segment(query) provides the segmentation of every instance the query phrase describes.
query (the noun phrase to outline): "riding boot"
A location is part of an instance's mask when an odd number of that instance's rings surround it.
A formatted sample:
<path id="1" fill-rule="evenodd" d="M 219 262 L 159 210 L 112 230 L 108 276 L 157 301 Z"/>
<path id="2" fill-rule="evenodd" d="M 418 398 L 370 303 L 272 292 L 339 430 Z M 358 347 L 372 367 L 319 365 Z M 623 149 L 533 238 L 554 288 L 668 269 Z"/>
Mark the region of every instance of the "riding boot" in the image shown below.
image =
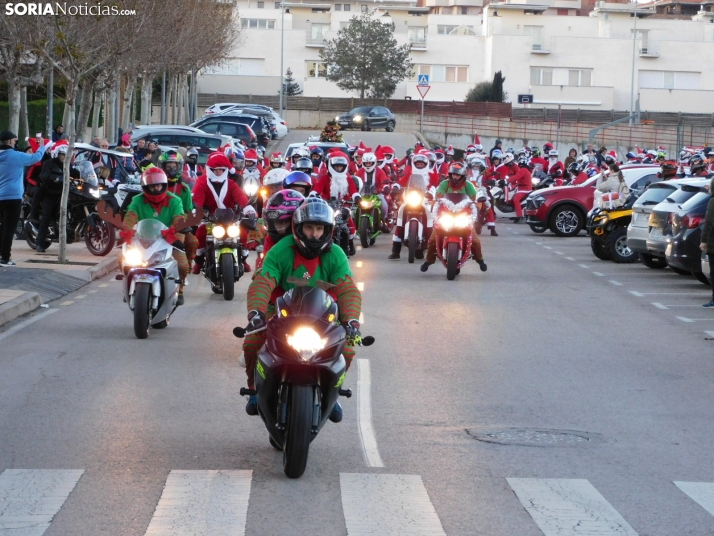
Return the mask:
<path id="1" fill-rule="evenodd" d="M 205 261 L 205 257 L 204 254 L 199 254 L 201 255 L 196 255 L 192 269 L 192 274 L 196 275 L 200 274 L 200 273 Z"/>
<path id="2" fill-rule="evenodd" d="M 393 242 L 392 245 L 392 251 L 391 255 L 389 255 L 388 259 L 392 260 L 396 260 L 400 259 L 400 254 L 402 246 L 402 242 Z"/>
<path id="3" fill-rule="evenodd" d="M 351 239 L 350 238 L 348 247 L 349 255 L 350 256 L 352 256 L 356 254 L 356 250 L 353 239 Z"/>
<path id="4" fill-rule="evenodd" d="M 491 237 L 492 236 L 498 236 L 498 232 L 497 234 L 495 227 L 491 227 L 490 230 Z"/>

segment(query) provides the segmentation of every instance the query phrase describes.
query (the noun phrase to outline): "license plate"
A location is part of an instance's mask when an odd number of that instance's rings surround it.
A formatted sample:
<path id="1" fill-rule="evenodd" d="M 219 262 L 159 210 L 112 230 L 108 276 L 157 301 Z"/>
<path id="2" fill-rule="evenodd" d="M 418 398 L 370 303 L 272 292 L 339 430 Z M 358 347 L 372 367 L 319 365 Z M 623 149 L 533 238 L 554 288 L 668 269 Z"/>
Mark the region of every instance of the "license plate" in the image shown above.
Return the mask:
<path id="1" fill-rule="evenodd" d="M 636 216 L 636 220 L 634 221 L 648 221 L 649 219 L 649 214 L 645 213 L 637 213 Z"/>
<path id="2" fill-rule="evenodd" d="M 662 236 L 662 229 L 658 228 L 653 228 L 650 233 L 650 238 L 653 239 L 660 239 Z"/>

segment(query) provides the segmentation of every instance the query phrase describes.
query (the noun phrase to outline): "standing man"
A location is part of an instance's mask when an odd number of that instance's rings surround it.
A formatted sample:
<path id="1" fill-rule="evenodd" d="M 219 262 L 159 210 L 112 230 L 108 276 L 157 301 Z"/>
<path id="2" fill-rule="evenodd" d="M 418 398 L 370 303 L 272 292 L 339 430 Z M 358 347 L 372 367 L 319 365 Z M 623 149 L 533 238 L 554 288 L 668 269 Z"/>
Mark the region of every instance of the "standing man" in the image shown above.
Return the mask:
<path id="1" fill-rule="evenodd" d="M 703 227 L 700 247 L 702 251 L 706 252 L 709 259 L 710 273 L 710 277 L 714 276 L 714 248 L 714 180 L 712 180 L 709 186 L 709 190 L 710 198 L 707 205 L 705 216 L 705 222 Z M 706 308 L 714 308 L 714 281 L 712 281 L 712 289 L 713 295 L 711 301 L 702 306 Z"/>
<path id="2" fill-rule="evenodd" d="M 51 138 L 52 142 L 54 142 L 58 141 L 62 139 L 64 135 L 64 129 L 63 125 L 57 125 L 53 130 Z"/>
<path id="3" fill-rule="evenodd" d="M 10 131 L 3 131 L 0 135 L 0 222 L 2 226 L 0 230 L 0 266 L 16 266 L 11 259 L 11 248 L 21 211 L 23 191 L 23 179 L 24 167 L 32 165 L 40 161 L 44 155 L 51 142 L 39 147 L 36 153 L 31 154 L 15 151 L 14 147 L 17 141 L 17 136 Z M 43 139 L 39 138 L 37 142 L 41 143 Z"/>

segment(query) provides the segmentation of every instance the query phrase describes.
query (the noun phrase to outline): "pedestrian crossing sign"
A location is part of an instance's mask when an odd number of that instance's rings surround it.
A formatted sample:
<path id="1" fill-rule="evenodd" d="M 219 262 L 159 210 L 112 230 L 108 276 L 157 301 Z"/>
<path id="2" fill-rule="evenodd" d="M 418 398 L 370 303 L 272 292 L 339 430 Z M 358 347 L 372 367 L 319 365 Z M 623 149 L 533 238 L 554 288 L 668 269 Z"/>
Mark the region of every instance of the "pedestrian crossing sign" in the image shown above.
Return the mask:
<path id="1" fill-rule="evenodd" d="M 429 82 L 429 75 L 424 74 L 420 74 L 419 76 L 418 74 L 418 85 L 421 86 L 426 86 L 430 85 Z"/>

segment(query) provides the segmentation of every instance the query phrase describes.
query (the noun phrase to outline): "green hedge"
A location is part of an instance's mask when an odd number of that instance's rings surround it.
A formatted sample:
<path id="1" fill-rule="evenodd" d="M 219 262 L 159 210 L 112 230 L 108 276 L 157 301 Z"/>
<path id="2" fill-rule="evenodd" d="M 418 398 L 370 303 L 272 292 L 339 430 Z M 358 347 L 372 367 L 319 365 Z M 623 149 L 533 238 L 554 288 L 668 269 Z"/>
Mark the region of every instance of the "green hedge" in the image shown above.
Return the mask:
<path id="1" fill-rule="evenodd" d="M 47 137 L 47 126 L 46 121 L 47 117 L 46 108 L 46 100 L 37 100 L 28 102 L 28 121 L 30 130 L 30 134 L 22 132 L 22 121 L 18 134 L 20 147 L 25 145 L 24 138 L 28 136 L 34 136 L 36 132 L 41 131 Z M 58 99 L 54 99 L 53 120 L 52 125 L 61 124 L 64 111 L 64 100 Z M 9 102 L 0 102 L 0 130 L 4 130 L 8 128 L 9 124 Z"/>

